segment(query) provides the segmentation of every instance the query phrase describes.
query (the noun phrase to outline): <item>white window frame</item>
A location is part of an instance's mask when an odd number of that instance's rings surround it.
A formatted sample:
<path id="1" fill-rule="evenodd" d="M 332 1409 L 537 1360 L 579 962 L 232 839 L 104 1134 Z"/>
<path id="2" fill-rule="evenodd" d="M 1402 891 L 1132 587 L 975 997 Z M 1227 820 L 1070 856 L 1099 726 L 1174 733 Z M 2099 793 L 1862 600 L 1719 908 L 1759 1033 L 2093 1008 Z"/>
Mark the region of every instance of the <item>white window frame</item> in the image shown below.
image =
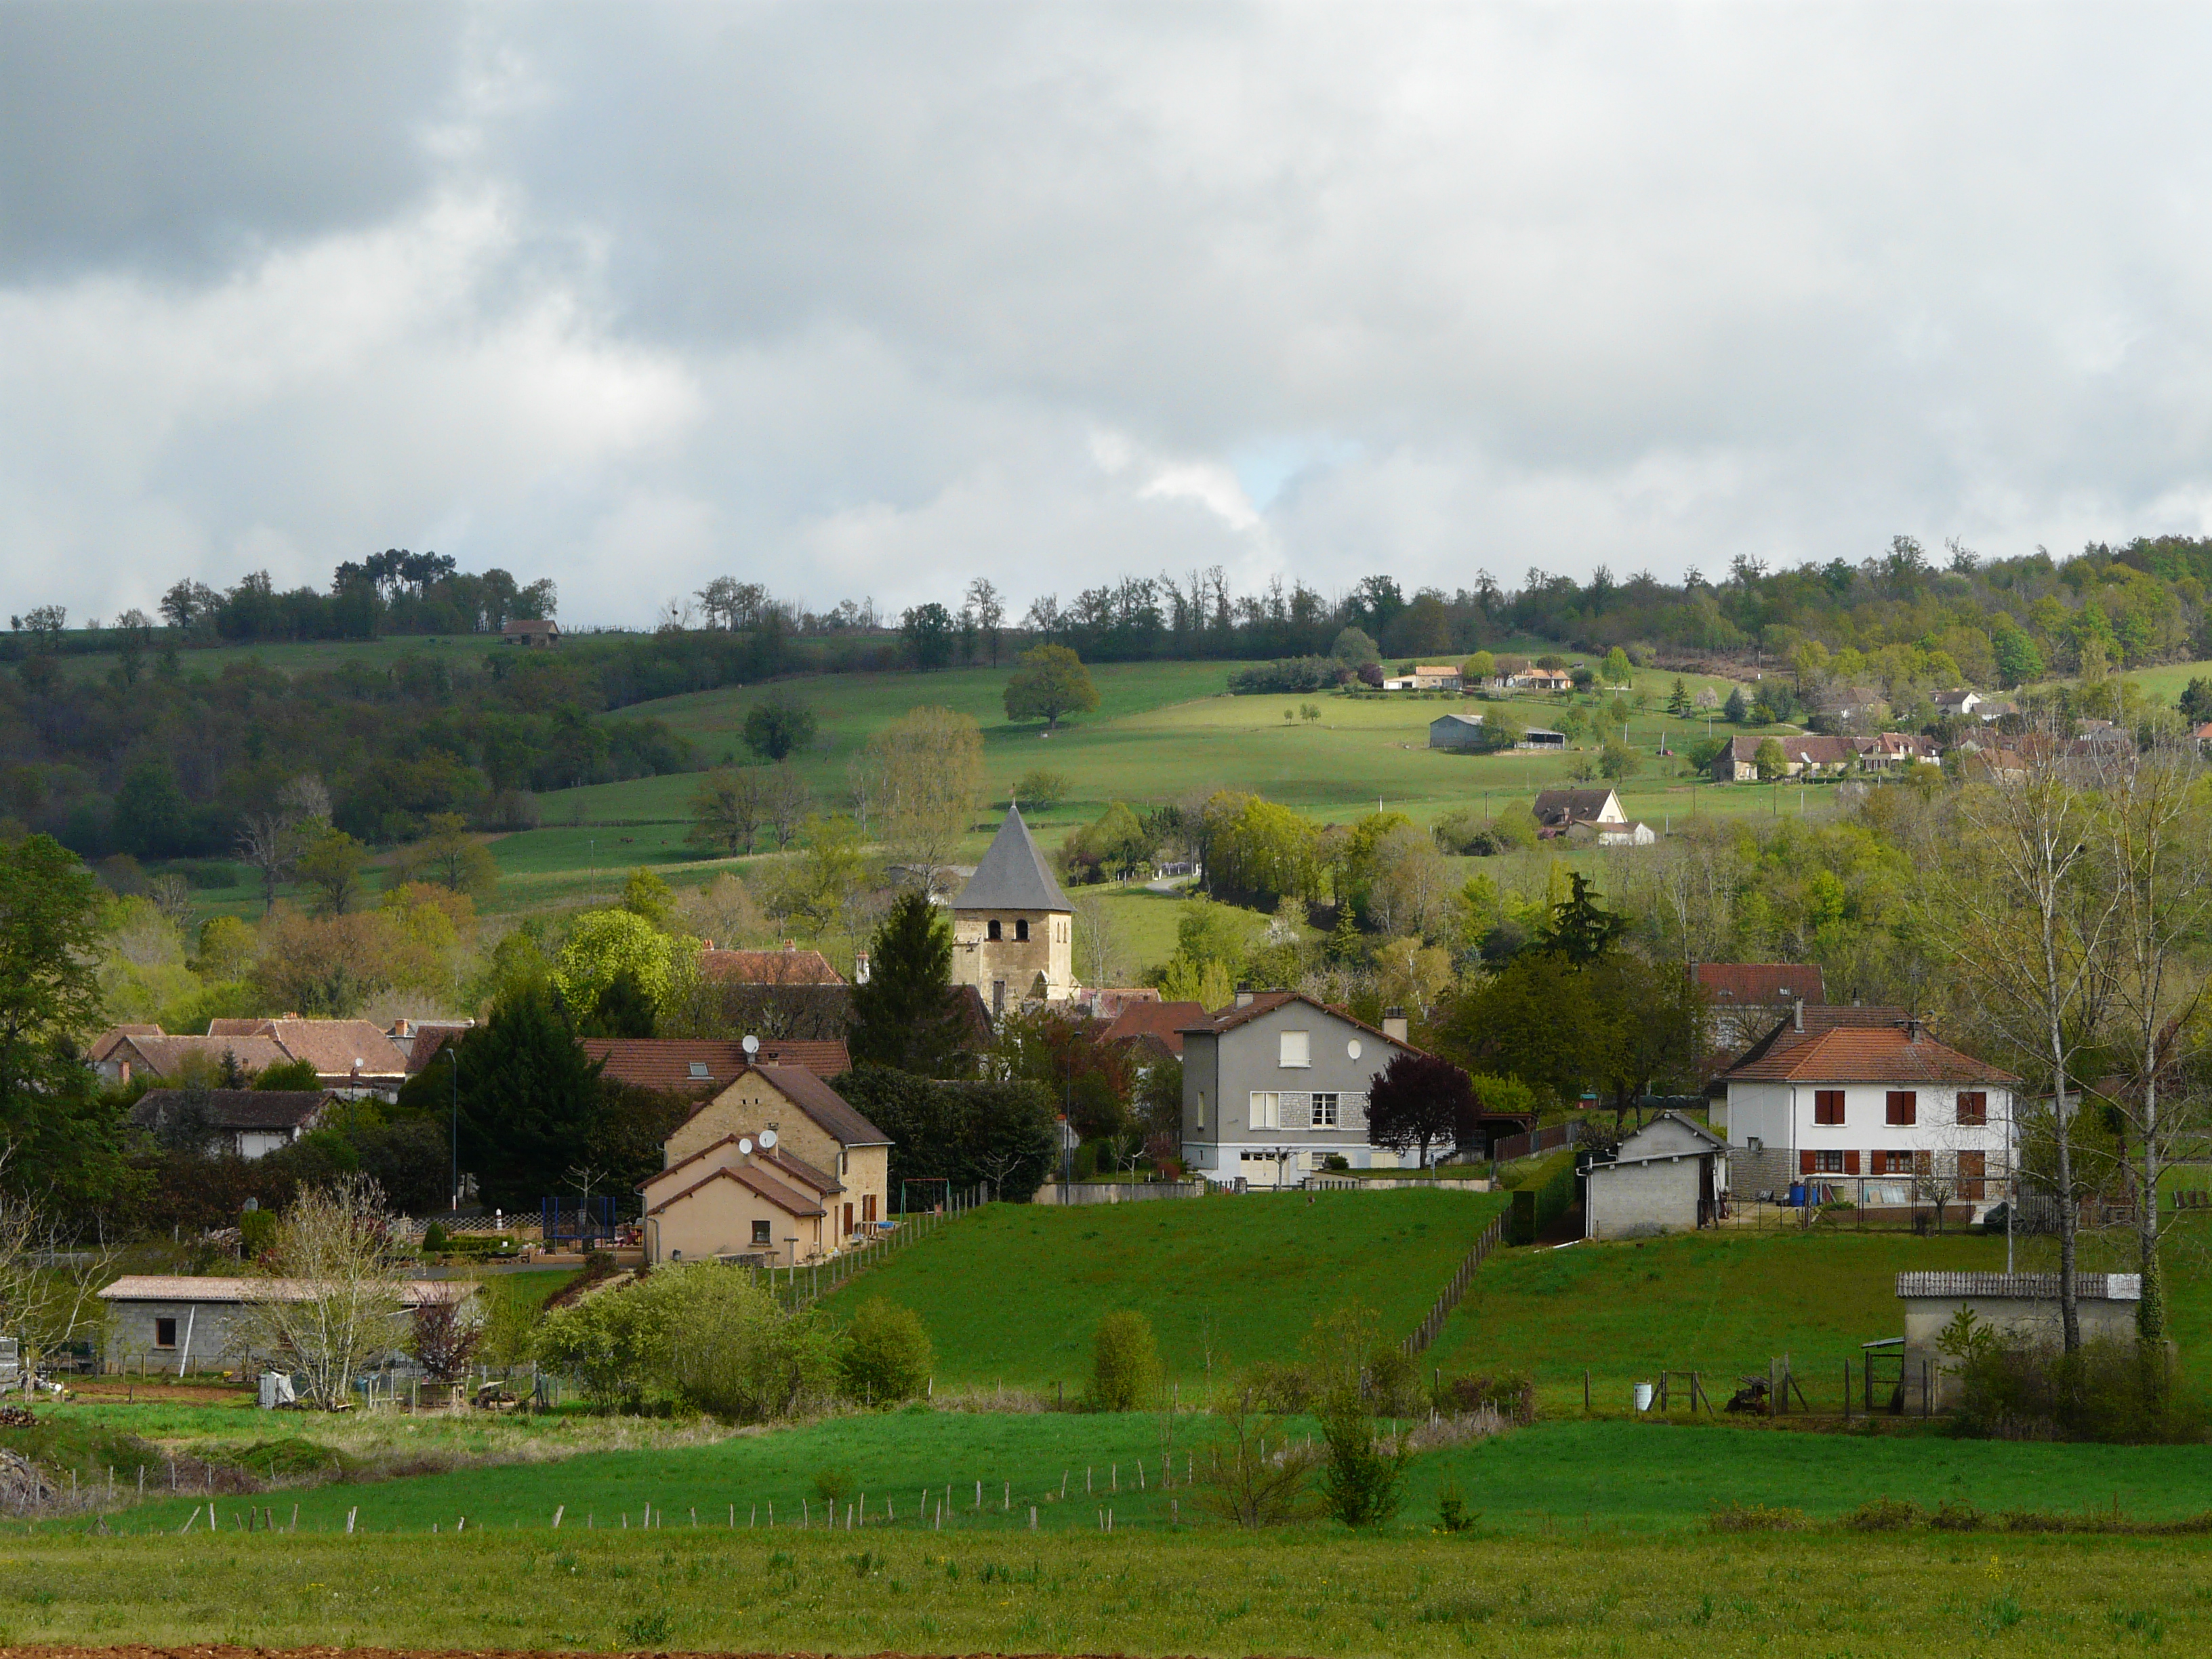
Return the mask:
<path id="1" fill-rule="evenodd" d="M 1279 1034 L 1279 1066 L 1285 1069 L 1311 1069 L 1311 1032 L 1304 1030 L 1285 1030 Z"/>
<path id="2" fill-rule="evenodd" d="M 1279 1127 L 1280 1115 L 1280 1091 L 1253 1091 L 1250 1094 L 1249 1127 L 1255 1129 L 1275 1129 Z"/>
<path id="3" fill-rule="evenodd" d="M 1341 1127 L 1340 1096 L 1337 1092 L 1316 1092 L 1311 1096 L 1311 1127 L 1334 1129 Z"/>

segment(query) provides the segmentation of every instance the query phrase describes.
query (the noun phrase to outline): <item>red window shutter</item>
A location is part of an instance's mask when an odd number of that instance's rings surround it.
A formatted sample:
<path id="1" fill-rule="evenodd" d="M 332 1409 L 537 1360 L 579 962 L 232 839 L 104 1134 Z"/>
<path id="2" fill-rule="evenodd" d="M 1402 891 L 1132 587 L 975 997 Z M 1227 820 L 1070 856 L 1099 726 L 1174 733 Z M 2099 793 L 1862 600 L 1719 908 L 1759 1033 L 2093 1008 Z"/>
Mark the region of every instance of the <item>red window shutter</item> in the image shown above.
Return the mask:
<path id="1" fill-rule="evenodd" d="M 1886 1121 L 1892 1126 L 1909 1126 L 1917 1123 L 1917 1094 L 1911 1091 L 1892 1091 L 1886 1094 Z"/>
<path id="2" fill-rule="evenodd" d="M 1957 1097 L 1957 1122 L 1963 1126 L 1982 1126 L 1987 1123 L 1986 1092 L 1983 1091 L 1961 1091 Z"/>
<path id="3" fill-rule="evenodd" d="M 1861 1173 L 1859 1152 L 1856 1150 L 1848 1150 L 1844 1155 L 1844 1172 L 1848 1175 L 1856 1176 Z"/>
<path id="4" fill-rule="evenodd" d="M 1814 1153 L 1809 1150 L 1802 1150 L 1801 1153 L 1800 1174 L 1809 1175 L 1814 1173 Z"/>
<path id="5" fill-rule="evenodd" d="M 1844 1091 L 1820 1090 L 1814 1092 L 1814 1121 L 1817 1125 L 1838 1126 L 1845 1122 Z"/>

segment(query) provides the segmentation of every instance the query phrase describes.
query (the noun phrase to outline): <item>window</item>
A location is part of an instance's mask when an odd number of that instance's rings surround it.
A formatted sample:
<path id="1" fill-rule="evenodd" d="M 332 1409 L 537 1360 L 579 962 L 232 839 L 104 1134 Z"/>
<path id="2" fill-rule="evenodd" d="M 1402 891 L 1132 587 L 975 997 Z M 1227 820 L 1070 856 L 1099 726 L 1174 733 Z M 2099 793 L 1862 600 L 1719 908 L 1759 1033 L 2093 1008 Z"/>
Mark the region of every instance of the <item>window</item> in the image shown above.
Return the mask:
<path id="1" fill-rule="evenodd" d="M 708 1066 L 704 1061 L 693 1060 L 688 1063 L 688 1074 L 691 1079 L 708 1079 L 710 1074 Z"/>
<path id="2" fill-rule="evenodd" d="M 1914 1154 L 1909 1150 L 1877 1150 L 1873 1154 L 1874 1173 L 1884 1175 L 1911 1175 L 1914 1171 Z"/>
<path id="3" fill-rule="evenodd" d="M 1304 1030 L 1285 1030 L 1279 1036 L 1279 1066 L 1287 1068 L 1306 1068 L 1310 1066 L 1310 1033 Z"/>
<path id="4" fill-rule="evenodd" d="M 854 1230 L 854 1206 L 848 1201 L 842 1206 L 842 1231 L 845 1236 L 850 1236 Z"/>
<path id="5" fill-rule="evenodd" d="M 174 1349 L 177 1346 L 177 1322 L 173 1317 L 158 1318 L 155 1321 L 155 1334 L 154 1346 L 158 1348 Z"/>
<path id="6" fill-rule="evenodd" d="M 1206 1097 L 1204 1090 L 1200 1090 L 1197 1096 L 1195 1127 L 1202 1130 L 1206 1123 Z"/>
<path id="7" fill-rule="evenodd" d="M 1892 1126 L 1909 1126 L 1917 1123 L 1917 1093 L 1910 1091 L 1891 1091 L 1886 1094 L 1886 1123 Z"/>
<path id="8" fill-rule="evenodd" d="M 1029 924 L 1027 919 L 1018 919 L 1015 923 L 1015 938 L 1018 942 L 1027 942 L 1029 939 Z"/>
<path id="9" fill-rule="evenodd" d="M 1316 1093 L 1311 1097 L 1312 1105 L 1311 1124 L 1314 1128 L 1334 1128 L 1340 1127 L 1340 1097 L 1334 1093 Z"/>
<path id="10" fill-rule="evenodd" d="M 1250 1109 L 1249 1126 L 1252 1129 L 1280 1127 L 1280 1095 L 1273 1091 L 1253 1091 L 1250 1096 Z"/>
<path id="11" fill-rule="evenodd" d="M 987 939 L 995 942 L 1002 940 L 1002 924 L 999 919 L 992 918 L 987 923 Z"/>
<path id="12" fill-rule="evenodd" d="M 751 1224 L 752 1243 L 757 1246 L 772 1246 L 771 1223 L 767 1219 L 755 1219 Z"/>
<path id="13" fill-rule="evenodd" d="M 1823 1174 L 1842 1174 L 1845 1172 L 1844 1153 L 1839 1150 L 1814 1152 L 1814 1172 Z"/>
<path id="14" fill-rule="evenodd" d="M 1962 1152 L 1957 1154 L 1957 1195 L 1961 1200 L 1979 1201 L 1984 1198 L 1984 1184 L 1987 1169 L 1985 1154 L 1981 1152 Z"/>
<path id="15" fill-rule="evenodd" d="M 1004 1013 L 1006 1001 L 1006 981 L 994 981 L 992 1007 L 994 1018 Z"/>
<path id="16" fill-rule="evenodd" d="M 1957 1124 L 1963 1126 L 1985 1126 L 1988 1121 L 1986 1092 L 1983 1091 L 1960 1091 L 1957 1097 Z"/>
<path id="17" fill-rule="evenodd" d="M 1845 1122 L 1845 1092 L 1841 1090 L 1819 1090 L 1814 1092 L 1814 1123 L 1821 1126 L 1840 1126 Z"/>
<path id="18" fill-rule="evenodd" d="M 864 1194 L 862 1201 L 862 1218 L 864 1222 L 872 1224 L 877 1220 L 877 1201 L 875 1194 Z"/>

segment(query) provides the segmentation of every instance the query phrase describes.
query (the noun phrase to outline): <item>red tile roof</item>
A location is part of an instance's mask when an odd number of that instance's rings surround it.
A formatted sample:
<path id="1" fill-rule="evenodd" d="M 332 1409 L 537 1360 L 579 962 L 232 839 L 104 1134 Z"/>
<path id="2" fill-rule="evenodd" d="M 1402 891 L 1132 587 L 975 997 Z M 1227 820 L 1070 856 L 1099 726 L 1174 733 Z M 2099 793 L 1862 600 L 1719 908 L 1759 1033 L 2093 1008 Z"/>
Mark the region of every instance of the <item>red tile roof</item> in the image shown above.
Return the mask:
<path id="1" fill-rule="evenodd" d="M 845 985 L 847 981 L 818 951 L 788 948 L 781 950 L 754 950 L 706 949 L 700 953 L 702 975 L 711 982 L 752 985 Z"/>
<path id="2" fill-rule="evenodd" d="M 1856 1083 L 2017 1083 L 2017 1077 L 1940 1042 L 1917 1026 L 1844 1027 L 1800 1033 L 1798 1041 L 1759 1046 L 1723 1075 L 1723 1081 L 1812 1081 Z"/>
<path id="3" fill-rule="evenodd" d="M 1155 1001 L 1128 1002 L 1097 1036 L 1101 1043 L 1150 1038 L 1157 1040 L 1171 1054 L 1179 1057 L 1182 1051 L 1182 1030 L 1206 1020 L 1207 1013 L 1202 1004 L 1194 1001 Z"/>
<path id="4" fill-rule="evenodd" d="M 834 1176 L 792 1155 L 781 1147 L 762 1150 L 757 1148 L 751 1155 L 758 1163 L 771 1166 L 823 1194 L 845 1190 L 842 1183 Z M 653 1172 L 636 1189 L 642 1193 L 670 1176 L 688 1169 L 723 1149 L 737 1146 L 744 1137 L 729 1133 L 659 1171 Z"/>
<path id="5" fill-rule="evenodd" d="M 818 1218 L 827 1213 L 819 1200 L 805 1195 L 782 1182 L 771 1178 L 750 1165 L 720 1166 L 692 1184 L 649 1208 L 646 1214 L 659 1215 L 717 1182 L 726 1181 L 746 1188 L 787 1212 L 799 1217 Z"/>
<path id="6" fill-rule="evenodd" d="M 1698 963 L 1694 970 L 1698 981 L 1715 1004 L 1723 1006 L 1744 1005 L 1784 1005 L 1801 1000 L 1812 1006 L 1826 1003 L 1823 971 L 1816 963 Z"/>
<path id="7" fill-rule="evenodd" d="M 748 1067 L 743 1043 L 729 1040 L 650 1039 L 586 1039 L 582 1046 L 589 1058 L 605 1060 L 602 1075 L 634 1086 L 690 1092 L 706 1091 L 718 1093 Z M 843 1039 L 765 1041 L 757 1055 L 761 1065 L 798 1067 L 824 1079 L 850 1070 L 849 1053 Z"/>

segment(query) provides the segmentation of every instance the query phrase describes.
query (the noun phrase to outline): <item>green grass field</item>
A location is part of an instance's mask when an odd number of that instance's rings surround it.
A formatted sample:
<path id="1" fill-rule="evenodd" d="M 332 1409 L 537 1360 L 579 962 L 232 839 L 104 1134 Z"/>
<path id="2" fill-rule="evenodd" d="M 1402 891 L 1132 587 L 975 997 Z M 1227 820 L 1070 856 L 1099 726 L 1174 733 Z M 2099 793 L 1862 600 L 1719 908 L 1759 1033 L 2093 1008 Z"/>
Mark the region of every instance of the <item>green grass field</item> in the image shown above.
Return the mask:
<path id="1" fill-rule="evenodd" d="M 1638 1241 L 1501 1251 L 1484 1265 L 1425 1362 L 1448 1375 L 1514 1370 L 1533 1375 L 1547 1409 L 1581 1409 L 1583 1370 L 1590 1370 L 1593 1404 L 1602 1412 L 1624 1410 L 1634 1382 L 1655 1381 L 1660 1370 L 1697 1370 L 1723 1401 L 1739 1376 L 1765 1373 L 1769 1360 L 1787 1353 L 1815 1410 L 1839 1410 L 1844 1362 L 1859 1376 L 1863 1343 L 1901 1334 L 1893 1275 L 1905 1270 L 2002 1269 L 2003 1237 L 1959 1231 L 1924 1238 L 1898 1232 L 1724 1231 Z M 2204 1245 L 2198 1229 L 2177 1233 L 2169 1247 L 2171 1320 L 2185 1365 L 2212 1385 L 2212 1285 L 2196 1267 Z M 2084 1239 L 2084 1270 L 2128 1269 L 2117 1242 Z M 2017 1264 L 2023 1271 L 2056 1270 L 2052 1241 L 2019 1240 Z"/>
<path id="2" fill-rule="evenodd" d="M 933 1336 L 939 1385 L 1048 1389 L 1062 1382 L 1073 1400 L 1088 1374 L 1092 1331 L 1106 1312 L 1134 1307 L 1152 1318 L 1167 1374 L 1190 1390 L 1248 1364 L 1296 1359 L 1315 1320 L 1348 1303 L 1372 1308 L 1392 1338 L 1414 1328 L 1504 1200 L 1503 1195 L 1406 1191 L 1247 1196 L 1068 1208 L 992 1205 L 866 1273 L 825 1303 L 836 1312 L 876 1296 L 914 1309 Z"/>
<path id="3" fill-rule="evenodd" d="M 2208 1453 L 1802 1435 L 1763 1430 L 1605 1424 L 1545 1426 L 1418 1460 L 1400 1518 L 1364 1538 L 1322 1520 L 1255 1534 L 1200 1521 L 1187 1486 L 1158 1486 L 1163 1419 L 895 1412 L 726 1440 L 683 1454 L 633 1453 L 222 1500 L 222 1531 L 178 1533 L 191 1509 L 167 1498 L 109 1517 L 124 1536 L 96 1536 L 82 1521 L 0 1532 L 0 1641 L 504 1649 L 902 1652 L 1725 1654 L 1837 1656 L 1926 1646 L 1991 1653 L 2128 1652 L 2212 1639 L 2212 1548 L 2203 1540 L 1901 1533 L 1707 1534 L 1703 1521 L 1717 1503 L 1787 1504 L 1826 1520 L 1874 1496 L 2054 1510 L 2120 1508 L 2143 1520 L 2178 1517 L 2203 1507 Z M 824 1529 L 814 1482 L 833 1470 L 868 1492 L 868 1529 Z M 1437 1488 L 1448 1477 L 1462 1487 L 1476 1525 L 1458 1536 L 1433 1532 Z M 297 1500 L 300 1531 L 244 1532 L 249 1504 L 288 1524 Z M 1169 1443 L 1200 1455 L 1206 1427 L 1183 1418 Z M 1128 1478 L 1140 1456 L 1151 1473 L 1142 1492 Z"/>

